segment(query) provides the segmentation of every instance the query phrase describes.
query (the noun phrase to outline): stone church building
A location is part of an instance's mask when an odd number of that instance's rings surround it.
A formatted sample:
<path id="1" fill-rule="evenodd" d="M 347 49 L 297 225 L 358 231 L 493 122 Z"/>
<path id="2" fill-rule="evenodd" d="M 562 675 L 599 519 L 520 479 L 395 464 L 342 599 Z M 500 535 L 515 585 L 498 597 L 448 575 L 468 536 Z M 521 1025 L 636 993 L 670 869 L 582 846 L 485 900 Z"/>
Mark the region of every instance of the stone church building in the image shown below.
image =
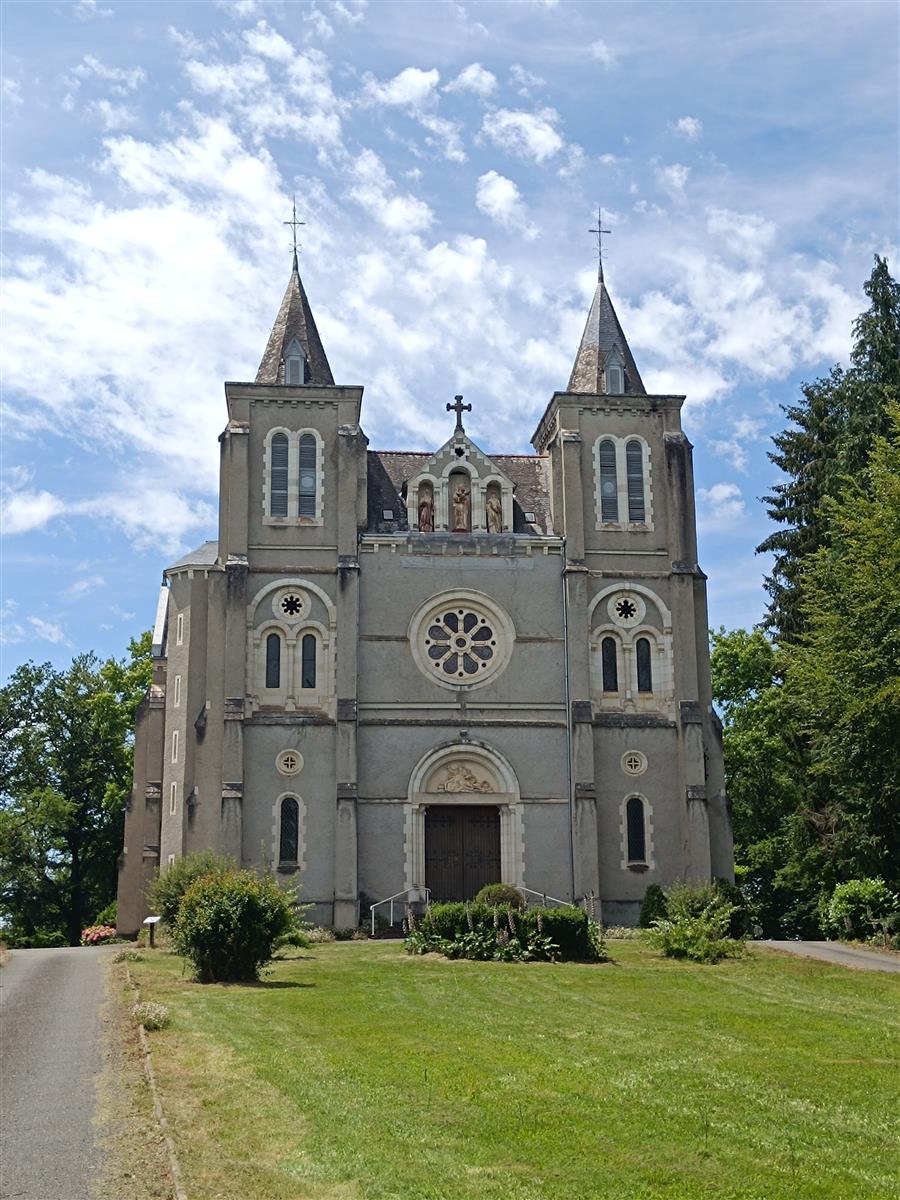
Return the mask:
<path id="1" fill-rule="evenodd" d="M 697 562 L 691 447 L 679 425 L 683 396 L 647 394 L 601 275 L 566 389 L 553 394 L 532 436 L 534 455 L 489 453 L 465 433 L 462 398 L 450 406 L 445 444 L 418 452 L 372 451 L 361 426 L 363 388 L 335 383 L 294 258 L 290 279 L 254 382 L 226 382 L 218 536 L 165 569 L 153 639 L 153 682 L 137 718 L 134 777 L 119 868 L 119 930 L 134 933 L 147 911 L 143 892 L 156 869 L 206 847 L 298 883 L 315 921 L 345 928 L 367 918 L 369 905 L 388 897 L 470 898 L 486 882 L 505 881 L 564 900 L 598 897 L 606 923 L 634 923 L 648 884 L 732 875 L 732 843 L 718 721 L 711 707 L 705 578 Z"/>

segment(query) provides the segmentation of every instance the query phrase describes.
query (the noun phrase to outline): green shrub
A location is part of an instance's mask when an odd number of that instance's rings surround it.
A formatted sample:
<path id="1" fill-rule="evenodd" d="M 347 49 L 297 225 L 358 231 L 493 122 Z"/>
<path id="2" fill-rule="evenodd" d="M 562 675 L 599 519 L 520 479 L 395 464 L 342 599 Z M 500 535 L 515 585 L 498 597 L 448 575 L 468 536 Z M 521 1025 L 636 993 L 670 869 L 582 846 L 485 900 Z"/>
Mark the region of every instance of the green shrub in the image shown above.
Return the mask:
<path id="1" fill-rule="evenodd" d="M 309 949 L 312 943 L 308 932 L 298 927 L 294 927 L 278 937 L 275 942 L 275 949 L 279 949 L 290 946 L 301 949 Z"/>
<path id="2" fill-rule="evenodd" d="M 170 928 L 174 926 L 183 895 L 197 879 L 210 874 L 221 874 L 237 869 L 233 859 L 215 854 L 211 851 L 204 851 L 179 858 L 157 874 L 149 887 L 147 898 L 153 913 L 160 916 Z"/>
<path id="3" fill-rule="evenodd" d="M 271 960 L 277 939 L 294 928 L 293 894 L 280 888 L 271 876 L 260 877 L 249 871 L 235 870 L 201 876 L 190 885 L 182 897 L 174 927 L 174 944 L 177 951 L 192 962 L 201 982 L 251 981 L 258 978 L 260 968 Z"/>
<path id="4" fill-rule="evenodd" d="M 658 884 L 650 884 L 646 890 L 639 914 L 639 926 L 644 929 L 649 928 L 659 919 L 665 919 L 667 915 L 666 897 L 663 888 Z"/>
<path id="5" fill-rule="evenodd" d="M 117 952 L 114 956 L 114 963 L 131 962 L 139 962 L 144 961 L 144 956 L 139 950 L 127 948 Z"/>
<path id="6" fill-rule="evenodd" d="M 715 884 L 693 885 L 678 882 L 666 893 L 667 917 L 658 919 L 645 935 L 650 944 L 667 956 L 677 958 L 685 958 L 699 962 L 716 962 L 729 955 L 743 953 L 744 939 L 729 936 L 734 907 Z"/>
<path id="7" fill-rule="evenodd" d="M 732 905 L 732 913 L 729 926 L 729 935 L 734 938 L 745 938 L 751 935 L 754 923 L 754 912 L 743 891 L 738 885 L 722 878 L 715 880 L 714 885 L 720 895 Z"/>
<path id="8" fill-rule="evenodd" d="M 886 934 L 891 927 L 900 920 L 900 900 L 880 878 L 862 878 L 838 884 L 821 909 L 822 924 L 829 937 L 868 939 L 878 934 Z"/>
<path id="9" fill-rule="evenodd" d="M 93 925 L 98 926 L 110 926 L 115 927 L 117 920 L 117 910 L 116 901 L 113 901 L 98 912 L 93 921 Z"/>
<path id="10" fill-rule="evenodd" d="M 533 908 L 522 911 L 515 906 L 452 902 L 430 906 L 423 918 L 411 931 L 405 943 L 409 953 L 439 952 L 448 957 L 501 961 L 551 961 L 567 959 L 596 961 L 605 956 L 600 931 L 583 910 L 573 906 L 557 908 Z"/>
<path id="11" fill-rule="evenodd" d="M 309 940 L 310 944 L 321 944 L 334 942 L 336 939 L 333 931 L 329 928 L 317 926 L 313 926 L 305 930 L 305 934 Z"/>
<path id="12" fill-rule="evenodd" d="M 333 929 L 334 939 L 336 941 L 351 941 L 357 931 L 356 927 L 339 927 Z"/>
<path id="13" fill-rule="evenodd" d="M 499 905 L 513 906 L 518 909 L 523 908 L 525 903 L 523 894 L 517 888 L 512 885 L 501 883 L 496 883 L 483 886 L 475 897 L 475 903 L 492 906 Z"/>
<path id="14" fill-rule="evenodd" d="M 145 1001 L 133 1006 L 132 1015 L 137 1024 L 143 1024 L 146 1031 L 157 1031 L 167 1027 L 170 1020 L 169 1010 L 165 1005 L 150 1001 Z"/>

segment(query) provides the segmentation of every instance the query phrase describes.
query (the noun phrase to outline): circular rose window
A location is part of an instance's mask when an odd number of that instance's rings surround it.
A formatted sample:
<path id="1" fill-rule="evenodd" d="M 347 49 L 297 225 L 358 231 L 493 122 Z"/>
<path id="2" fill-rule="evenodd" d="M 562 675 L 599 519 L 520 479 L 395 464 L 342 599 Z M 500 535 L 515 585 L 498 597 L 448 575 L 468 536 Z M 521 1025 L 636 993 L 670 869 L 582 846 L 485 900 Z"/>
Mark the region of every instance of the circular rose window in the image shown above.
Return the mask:
<path id="1" fill-rule="evenodd" d="M 436 682 L 446 687 L 477 687 L 494 677 L 505 667 L 512 649 L 515 633 L 509 617 L 496 604 L 477 593 L 466 592 L 452 594 L 422 607 L 413 619 L 409 630 L 412 652 L 419 668 Z"/>
<path id="2" fill-rule="evenodd" d="M 310 607 L 309 596 L 303 591 L 296 588 L 285 588 L 276 595 L 273 605 L 273 610 L 277 616 L 289 622 L 302 620 L 308 613 Z"/>

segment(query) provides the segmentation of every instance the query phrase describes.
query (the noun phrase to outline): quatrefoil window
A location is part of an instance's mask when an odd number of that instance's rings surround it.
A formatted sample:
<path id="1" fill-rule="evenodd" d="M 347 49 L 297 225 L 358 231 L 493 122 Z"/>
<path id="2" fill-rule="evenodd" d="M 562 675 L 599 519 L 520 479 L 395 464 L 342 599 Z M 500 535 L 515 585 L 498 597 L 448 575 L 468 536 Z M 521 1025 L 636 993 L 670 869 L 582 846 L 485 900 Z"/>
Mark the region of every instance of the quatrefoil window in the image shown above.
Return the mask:
<path id="1" fill-rule="evenodd" d="M 629 775 L 635 776 L 643 774 L 647 768 L 647 758 L 642 752 L 631 750 L 622 755 L 621 761 L 621 765 L 623 772 Z"/>
<path id="2" fill-rule="evenodd" d="M 497 644 L 493 629 L 481 613 L 461 608 L 446 612 L 437 617 L 428 628 L 424 642 L 428 657 L 432 661 L 435 670 L 440 670 L 447 676 L 465 680 L 487 669 L 494 657 Z"/>

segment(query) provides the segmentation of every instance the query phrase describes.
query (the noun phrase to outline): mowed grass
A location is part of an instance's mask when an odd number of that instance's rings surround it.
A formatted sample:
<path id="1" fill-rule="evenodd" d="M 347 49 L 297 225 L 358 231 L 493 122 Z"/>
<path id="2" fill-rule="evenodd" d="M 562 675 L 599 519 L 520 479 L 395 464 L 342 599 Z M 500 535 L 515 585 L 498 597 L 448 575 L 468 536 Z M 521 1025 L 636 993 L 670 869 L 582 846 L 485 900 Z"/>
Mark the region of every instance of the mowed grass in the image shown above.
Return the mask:
<path id="1" fill-rule="evenodd" d="M 614 962 L 602 965 L 486 964 L 407 957 L 396 942 L 320 945 L 274 967 L 260 986 L 199 986 L 183 974 L 180 959 L 160 953 L 133 968 L 144 997 L 169 1004 L 174 1019 L 170 1029 L 151 1035 L 155 1065 L 191 1200 L 216 1196 L 240 1200 L 310 1197 L 323 1200 L 553 1200 L 692 1198 L 889 1200 L 900 1195 L 898 1031 L 900 987 L 895 976 L 853 971 L 754 948 L 749 958 L 712 967 L 677 964 L 657 957 L 636 942 L 611 943 Z"/>

